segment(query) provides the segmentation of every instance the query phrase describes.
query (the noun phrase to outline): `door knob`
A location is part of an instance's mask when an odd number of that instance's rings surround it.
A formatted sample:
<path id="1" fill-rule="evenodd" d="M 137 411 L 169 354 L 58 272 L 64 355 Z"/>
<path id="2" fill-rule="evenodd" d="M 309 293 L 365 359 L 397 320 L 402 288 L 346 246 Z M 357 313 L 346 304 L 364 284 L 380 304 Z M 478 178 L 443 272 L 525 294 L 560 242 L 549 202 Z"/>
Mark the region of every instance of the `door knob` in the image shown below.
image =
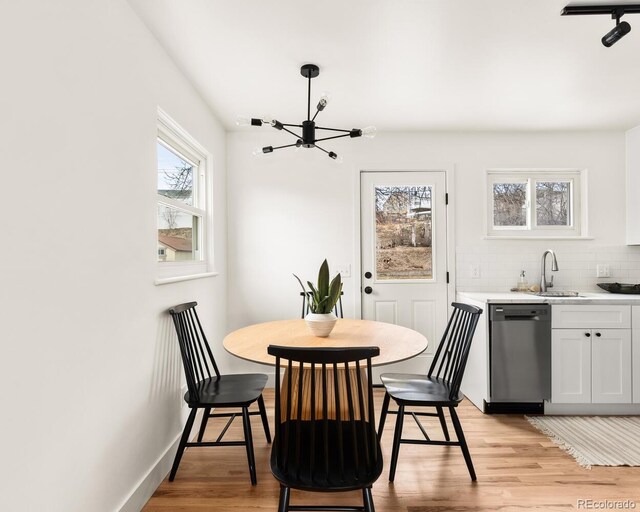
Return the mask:
<path id="1" fill-rule="evenodd" d="M 586 333 L 585 334 L 586 337 L 591 337 L 591 333 L 588 332 Z"/>
<path id="2" fill-rule="evenodd" d="M 595 337 L 601 337 L 601 333 L 599 332 L 598 331 L 595 335 L 597 336 Z"/>
<path id="3" fill-rule="evenodd" d="M 365 271 L 364 277 L 368 279 L 370 279 L 372 277 L 372 273 L 368 271 L 366 273 Z"/>
<path id="4" fill-rule="evenodd" d="M 372 287 L 368 286 L 367 285 L 364 289 L 364 292 L 367 294 L 371 294 L 373 290 Z"/>

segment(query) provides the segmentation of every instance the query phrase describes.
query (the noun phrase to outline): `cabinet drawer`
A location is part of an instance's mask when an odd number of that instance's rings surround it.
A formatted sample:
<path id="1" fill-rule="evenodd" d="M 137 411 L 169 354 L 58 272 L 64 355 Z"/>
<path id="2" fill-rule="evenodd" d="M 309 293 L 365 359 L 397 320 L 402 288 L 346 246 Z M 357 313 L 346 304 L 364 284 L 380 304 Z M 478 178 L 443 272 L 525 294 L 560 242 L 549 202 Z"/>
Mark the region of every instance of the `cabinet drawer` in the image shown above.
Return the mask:
<path id="1" fill-rule="evenodd" d="M 599 328 L 631 328 L 631 306 L 605 305 L 552 305 L 552 328 L 559 328 L 582 329 Z"/>

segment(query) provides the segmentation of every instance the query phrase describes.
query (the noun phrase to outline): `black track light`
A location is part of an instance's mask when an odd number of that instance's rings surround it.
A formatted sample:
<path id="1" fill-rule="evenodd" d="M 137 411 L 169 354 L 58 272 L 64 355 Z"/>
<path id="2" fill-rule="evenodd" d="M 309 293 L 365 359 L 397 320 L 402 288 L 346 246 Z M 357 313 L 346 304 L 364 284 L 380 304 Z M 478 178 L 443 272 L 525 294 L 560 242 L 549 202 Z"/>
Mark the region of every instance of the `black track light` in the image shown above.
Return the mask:
<path id="1" fill-rule="evenodd" d="M 266 154 L 266 153 L 270 153 L 273 152 L 274 149 L 273 146 L 262 147 L 262 152 Z"/>
<path id="2" fill-rule="evenodd" d="M 631 27 L 629 23 L 620 21 L 621 17 L 626 14 L 633 14 L 640 13 L 640 4 L 609 4 L 605 5 L 568 5 L 562 10 L 561 15 L 610 15 L 616 22 L 616 26 L 602 38 L 602 44 L 606 47 L 610 47 L 631 31 Z"/>
<path id="3" fill-rule="evenodd" d="M 338 156 L 335 152 L 332 151 L 328 153 L 328 156 L 333 159 L 336 160 Z"/>
<path id="4" fill-rule="evenodd" d="M 610 47 L 631 31 L 631 27 L 629 23 L 623 21 L 618 23 L 615 27 L 602 38 L 602 44 L 606 47 Z"/>

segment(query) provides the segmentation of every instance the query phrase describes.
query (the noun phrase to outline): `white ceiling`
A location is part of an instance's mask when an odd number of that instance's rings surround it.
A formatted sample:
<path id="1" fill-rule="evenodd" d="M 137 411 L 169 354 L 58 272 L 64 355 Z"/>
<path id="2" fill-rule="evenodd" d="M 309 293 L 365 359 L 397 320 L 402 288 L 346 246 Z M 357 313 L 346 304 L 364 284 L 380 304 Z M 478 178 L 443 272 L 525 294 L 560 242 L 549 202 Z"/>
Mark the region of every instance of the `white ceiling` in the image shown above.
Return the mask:
<path id="1" fill-rule="evenodd" d="M 128 0 L 132 6 L 229 129 L 237 129 L 233 123 L 237 115 L 261 117 L 270 114 L 284 122 L 299 124 L 306 115 L 306 82 L 299 74 L 299 66 L 308 62 L 320 65 L 320 76 L 313 80 L 312 102 L 324 91 L 331 92 L 331 103 L 319 117 L 322 125 L 348 128 L 375 125 L 382 130 L 494 130 L 627 129 L 640 123 L 640 15 L 627 15 L 624 19 L 632 25 L 632 32 L 611 48 L 604 48 L 599 39 L 615 25 L 608 16 L 559 16 L 567 0 L 159 0 Z M 603 1 L 571 3 L 608 3 Z"/>

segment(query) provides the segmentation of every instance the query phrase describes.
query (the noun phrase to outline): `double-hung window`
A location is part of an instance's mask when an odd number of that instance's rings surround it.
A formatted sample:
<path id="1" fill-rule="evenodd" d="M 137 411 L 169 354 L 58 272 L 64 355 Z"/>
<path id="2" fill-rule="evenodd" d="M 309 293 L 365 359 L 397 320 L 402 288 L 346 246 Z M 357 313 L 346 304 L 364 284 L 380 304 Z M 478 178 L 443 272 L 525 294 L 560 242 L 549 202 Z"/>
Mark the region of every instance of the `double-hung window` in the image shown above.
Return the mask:
<path id="1" fill-rule="evenodd" d="M 208 183 L 210 176 L 211 156 L 207 151 L 165 113 L 158 109 L 158 130 L 156 146 L 157 156 L 157 256 L 159 280 L 170 278 L 201 275 L 210 271 L 210 233 L 211 213 L 209 205 Z"/>
<path id="2" fill-rule="evenodd" d="M 583 236 L 586 225 L 585 201 L 583 197 L 585 171 L 573 170 L 489 170 L 487 174 L 488 191 L 487 231 L 488 237 L 522 237 L 555 238 L 578 237 Z"/>

